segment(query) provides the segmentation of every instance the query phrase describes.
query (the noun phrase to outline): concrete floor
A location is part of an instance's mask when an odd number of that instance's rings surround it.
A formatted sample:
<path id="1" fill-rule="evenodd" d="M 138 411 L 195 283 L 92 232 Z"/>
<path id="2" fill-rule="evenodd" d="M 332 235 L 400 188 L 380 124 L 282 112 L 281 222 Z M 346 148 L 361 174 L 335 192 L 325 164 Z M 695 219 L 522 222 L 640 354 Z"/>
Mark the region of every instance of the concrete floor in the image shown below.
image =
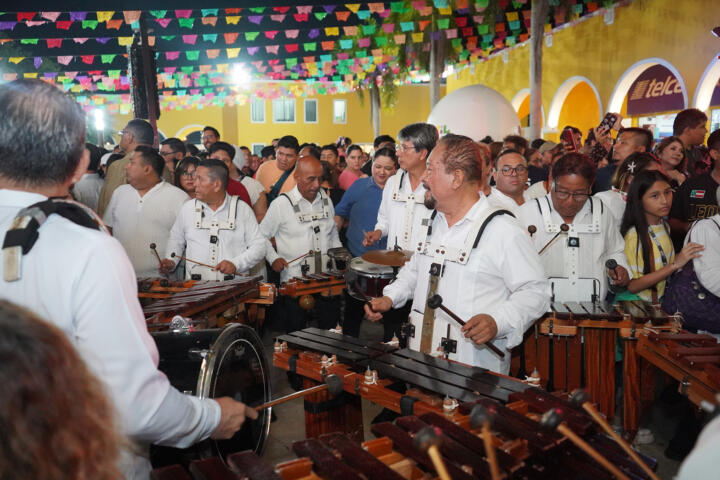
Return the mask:
<path id="1" fill-rule="evenodd" d="M 297 458 L 292 449 L 292 443 L 305 438 L 305 430 L 303 401 L 299 399 L 277 406 L 273 409 L 277 418 L 271 425 L 263 456 L 264 460 L 271 465 Z M 675 407 L 659 402 L 643 414 L 641 427 L 650 428 L 655 438 L 654 444 L 637 446 L 640 451 L 658 460 L 658 476 L 664 480 L 671 480 L 678 470 L 680 463 L 664 457 L 664 451 L 677 423 L 677 413 Z M 272 367 L 270 380 L 274 399 L 294 392 L 288 383 L 286 371 Z M 374 438 L 370 430 L 370 421 L 381 411 L 380 407 L 363 400 L 363 411 L 366 440 Z M 378 340 L 382 339 L 382 326 L 365 320 L 361 326 L 360 338 Z M 282 334 L 267 328 L 263 336 L 263 341 L 269 364 L 272 364 L 273 343 L 275 336 Z"/>

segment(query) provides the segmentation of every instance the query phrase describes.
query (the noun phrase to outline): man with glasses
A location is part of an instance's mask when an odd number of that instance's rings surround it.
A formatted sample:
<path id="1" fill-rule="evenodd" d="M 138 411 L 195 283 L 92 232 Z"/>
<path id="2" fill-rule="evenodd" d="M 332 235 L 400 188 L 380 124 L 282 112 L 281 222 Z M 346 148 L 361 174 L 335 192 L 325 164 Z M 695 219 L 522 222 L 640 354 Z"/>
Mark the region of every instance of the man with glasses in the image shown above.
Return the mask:
<path id="1" fill-rule="evenodd" d="M 365 234 L 363 245 L 369 246 L 386 236 L 388 248 L 396 246 L 404 250 L 414 251 L 420 234 L 420 222 L 431 214 L 424 202 L 426 190 L 422 182 L 428 156 L 438 141 L 438 132 L 435 126 L 425 123 L 416 123 L 404 127 L 398 134 L 400 143 L 396 146 L 397 156 L 400 167 L 395 175 L 389 178 L 383 191 L 383 195 L 374 231 Z"/>
<path id="2" fill-rule="evenodd" d="M 514 213 L 525 202 L 524 193 L 528 177 L 528 171 L 527 162 L 524 156 L 516 150 L 510 149 L 501 151 L 496 160 L 493 176 L 496 185 L 491 188 L 491 193 L 487 196 L 490 203 Z"/>
<path id="3" fill-rule="evenodd" d="M 164 161 L 166 169 L 163 175 L 163 180 L 172 184 L 174 183 L 174 175 L 176 166 L 186 155 L 187 150 L 185 145 L 179 138 L 167 138 L 161 142 L 159 153 L 162 157 Z"/>
<path id="4" fill-rule="evenodd" d="M 624 252 L 624 242 L 610 211 L 598 200 L 590 197 L 592 185 L 595 179 L 595 168 L 589 156 L 578 153 L 568 153 L 559 159 L 552 168 L 552 182 L 550 194 L 525 203 L 517 212 L 519 221 L 528 229 L 536 231 L 530 235 L 540 255 L 546 274 L 552 282 L 554 301 L 579 301 L 604 300 L 608 290 L 608 275 L 615 286 L 627 286 L 630 280 L 627 262 Z M 605 262 L 611 259 L 615 260 L 618 266 L 613 270 L 606 269 Z"/>
<path id="5" fill-rule="evenodd" d="M 103 216 L 108 205 L 116 188 L 126 183 L 125 168 L 128 163 L 136 147 L 141 145 L 152 146 L 154 142 L 154 137 L 155 133 L 151 125 L 143 119 L 133 119 L 127 124 L 123 130 L 119 132 L 120 137 L 119 148 L 126 154 L 123 158 L 115 161 L 108 167 L 104 184 L 98 202 L 98 207 L 97 211 L 99 216 Z"/>

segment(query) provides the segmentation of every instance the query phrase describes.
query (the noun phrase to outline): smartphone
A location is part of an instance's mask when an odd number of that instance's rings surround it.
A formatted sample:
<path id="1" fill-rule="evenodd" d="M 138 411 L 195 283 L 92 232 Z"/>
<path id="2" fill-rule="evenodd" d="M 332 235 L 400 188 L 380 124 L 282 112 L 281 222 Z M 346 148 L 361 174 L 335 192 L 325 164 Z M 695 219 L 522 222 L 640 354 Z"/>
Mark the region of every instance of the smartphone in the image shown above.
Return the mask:
<path id="1" fill-rule="evenodd" d="M 608 112 L 604 117 L 598 127 L 598 131 L 608 131 L 612 129 L 618 130 L 619 125 L 620 115 L 615 113 Z"/>
<path id="2" fill-rule="evenodd" d="M 574 152 L 579 151 L 580 147 L 577 142 L 575 135 L 572 129 L 566 128 L 561 132 L 560 138 L 565 147 L 565 152 Z"/>

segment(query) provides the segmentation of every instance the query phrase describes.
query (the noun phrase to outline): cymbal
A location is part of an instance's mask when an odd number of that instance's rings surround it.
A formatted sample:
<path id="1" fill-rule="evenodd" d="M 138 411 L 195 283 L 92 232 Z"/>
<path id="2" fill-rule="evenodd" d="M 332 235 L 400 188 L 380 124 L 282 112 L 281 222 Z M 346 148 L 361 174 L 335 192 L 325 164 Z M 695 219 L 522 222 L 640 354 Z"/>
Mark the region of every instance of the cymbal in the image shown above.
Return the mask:
<path id="1" fill-rule="evenodd" d="M 412 252 L 392 250 L 374 250 L 363 253 L 361 257 L 365 261 L 376 264 L 394 267 L 401 267 L 409 260 L 412 255 Z"/>

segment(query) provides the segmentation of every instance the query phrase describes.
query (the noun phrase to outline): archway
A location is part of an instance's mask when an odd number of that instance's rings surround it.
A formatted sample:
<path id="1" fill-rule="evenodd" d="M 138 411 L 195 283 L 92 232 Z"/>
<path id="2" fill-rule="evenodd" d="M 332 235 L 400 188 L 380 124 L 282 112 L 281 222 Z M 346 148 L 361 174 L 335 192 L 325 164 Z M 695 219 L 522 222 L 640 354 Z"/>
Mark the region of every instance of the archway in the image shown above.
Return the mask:
<path id="1" fill-rule="evenodd" d="M 706 111 L 710 108 L 713 97 L 716 90 L 720 92 L 720 52 L 713 57 L 713 58 L 701 77 L 693 101 L 693 106 L 699 110 Z M 720 97 L 720 93 L 716 94 Z"/>
<path id="2" fill-rule="evenodd" d="M 623 73 L 614 88 L 609 100 L 607 111 L 612 112 L 620 112 L 624 101 L 631 86 L 639 76 L 649 68 L 657 65 L 661 65 L 670 70 L 677 80 L 682 90 L 685 108 L 688 104 L 687 95 L 687 89 L 683 79 L 679 72 L 672 64 L 661 58 L 654 57 L 642 60 L 634 64 Z"/>
<path id="3" fill-rule="evenodd" d="M 517 113 L 520 120 L 521 127 L 524 128 L 529 127 L 530 99 L 530 92 L 529 88 L 524 88 L 516 93 L 511 102 L 513 107 Z M 545 123 L 545 114 L 544 107 L 541 107 L 541 112 L 540 127 L 542 128 Z"/>
<path id="4" fill-rule="evenodd" d="M 552 132 L 567 125 L 574 126 L 585 132 L 590 128 L 597 126 L 602 117 L 603 111 L 599 93 L 596 87 L 586 76 L 573 76 L 565 81 L 557 90 L 551 103 L 547 119 L 547 126 Z"/>
<path id="5" fill-rule="evenodd" d="M 185 126 L 177 131 L 175 137 L 185 141 L 186 139 L 191 143 L 200 145 L 201 141 L 202 131 L 205 125 L 197 124 L 191 124 Z"/>

